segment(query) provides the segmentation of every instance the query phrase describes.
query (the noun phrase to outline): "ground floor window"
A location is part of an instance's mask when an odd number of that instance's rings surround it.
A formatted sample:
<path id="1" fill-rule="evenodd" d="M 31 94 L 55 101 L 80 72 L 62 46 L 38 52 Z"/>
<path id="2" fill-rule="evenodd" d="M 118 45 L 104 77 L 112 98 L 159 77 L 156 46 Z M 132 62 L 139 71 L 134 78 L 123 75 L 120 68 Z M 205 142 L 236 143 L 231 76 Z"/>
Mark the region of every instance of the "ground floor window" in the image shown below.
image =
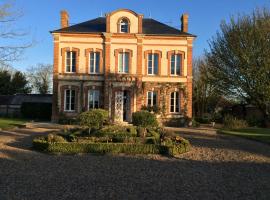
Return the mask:
<path id="1" fill-rule="evenodd" d="M 176 113 L 180 112 L 180 108 L 179 101 L 180 103 L 179 98 L 179 92 L 172 92 L 170 98 L 170 112 L 172 113 Z"/>
<path id="2" fill-rule="evenodd" d="M 99 98 L 100 94 L 99 90 L 89 90 L 88 95 L 88 109 L 92 109 L 99 108 Z"/>
<path id="3" fill-rule="evenodd" d="M 148 92 L 147 93 L 147 106 L 156 106 L 157 104 L 157 93 L 154 91 L 150 91 Z"/>
<path id="4" fill-rule="evenodd" d="M 65 111 L 75 111 L 75 90 L 70 89 L 66 89 L 65 92 L 64 96 L 65 95 L 64 99 L 65 99 L 64 105 L 65 103 Z"/>

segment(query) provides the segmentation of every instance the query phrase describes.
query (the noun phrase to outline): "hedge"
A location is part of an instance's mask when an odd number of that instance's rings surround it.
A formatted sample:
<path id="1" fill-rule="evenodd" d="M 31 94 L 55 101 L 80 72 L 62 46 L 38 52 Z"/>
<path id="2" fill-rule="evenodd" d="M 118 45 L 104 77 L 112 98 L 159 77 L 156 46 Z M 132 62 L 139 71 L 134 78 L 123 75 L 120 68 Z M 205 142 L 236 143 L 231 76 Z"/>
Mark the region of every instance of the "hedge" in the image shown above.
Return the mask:
<path id="1" fill-rule="evenodd" d="M 178 144 L 171 146 L 167 146 L 151 144 L 136 144 L 114 143 L 79 143 L 75 142 L 61 143 L 48 143 L 47 141 L 38 139 L 33 139 L 33 148 L 40 151 L 44 151 L 52 153 L 64 153 L 68 154 L 85 153 L 103 153 L 101 154 L 110 153 L 115 153 L 138 154 L 162 154 L 166 155 L 173 156 L 189 151 L 189 144 Z"/>

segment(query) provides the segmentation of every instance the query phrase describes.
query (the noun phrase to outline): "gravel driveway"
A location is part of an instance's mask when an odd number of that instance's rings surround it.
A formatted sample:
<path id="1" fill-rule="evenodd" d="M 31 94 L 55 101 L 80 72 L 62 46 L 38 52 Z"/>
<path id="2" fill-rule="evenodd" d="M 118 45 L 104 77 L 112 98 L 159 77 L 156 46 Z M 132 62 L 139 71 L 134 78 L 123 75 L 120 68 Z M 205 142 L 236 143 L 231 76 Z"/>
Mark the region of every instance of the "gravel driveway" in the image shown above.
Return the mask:
<path id="1" fill-rule="evenodd" d="M 108 155 L 102 156 L 89 154 L 72 156 L 60 155 L 48 155 L 30 150 L 32 137 L 44 133 L 46 129 L 20 129 L 11 131 L 0 132 L 0 200 L 37 200 L 41 199 L 48 200 L 53 199 L 60 200 L 65 199 L 72 200 L 81 199 L 186 199 L 190 200 L 195 199 L 205 200 L 218 199 L 241 199 L 245 200 L 254 199 L 270 199 L 270 146 L 256 142 L 235 137 L 216 135 L 212 130 L 198 130 L 182 129 L 180 134 L 190 140 L 193 146 L 192 151 L 174 159 L 160 156 L 142 156 Z"/>

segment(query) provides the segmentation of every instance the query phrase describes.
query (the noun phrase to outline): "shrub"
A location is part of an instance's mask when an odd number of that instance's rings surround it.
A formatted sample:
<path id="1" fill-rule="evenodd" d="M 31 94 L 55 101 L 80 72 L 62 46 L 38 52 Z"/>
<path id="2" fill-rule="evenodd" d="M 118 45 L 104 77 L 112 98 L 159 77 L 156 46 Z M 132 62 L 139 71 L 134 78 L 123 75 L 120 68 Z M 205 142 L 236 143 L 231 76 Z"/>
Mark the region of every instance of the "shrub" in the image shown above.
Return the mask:
<path id="1" fill-rule="evenodd" d="M 145 144 L 160 144 L 160 142 L 159 138 L 158 138 L 151 136 L 153 137 L 146 137 L 145 140 Z"/>
<path id="2" fill-rule="evenodd" d="M 54 134 L 48 134 L 47 139 L 48 143 L 62 143 L 67 142 L 62 136 Z"/>
<path id="3" fill-rule="evenodd" d="M 73 125 L 78 124 L 77 118 L 67 117 L 64 113 L 60 113 L 59 116 L 58 122 L 59 124 L 68 125 Z"/>
<path id="4" fill-rule="evenodd" d="M 86 127 L 89 129 L 89 135 L 91 131 L 93 129 L 100 129 L 103 125 L 103 124 L 108 118 L 108 116 L 107 111 L 100 109 L 92 109 L 92 110 L 84 112 L 79 115 L 79 122 L 81 126 Z"/>
<path id="5" fill-rule="evenodd" d="M 144 128 L 140 130 L 140 136 L 145 137 L 146 133 L 146 128 L 149 127 L 156 127 L 158 126 L 158 122 L 155 115 L 147 111 L 139 111 L 132 114 L 132 120 L 134 125 L 137 126 Z"/>
<path id="6" fill-rule="evenodd" d="M 194 119 L 195 121 L 200 123 L 203 124 L 209 124 L 211 120 L 209 118 L 201 117 L 195 117 Z"/>
<path id="7" fill-rule="evenodd" d="M 171 156 L 174 156 L 188 151 L 190 147 L 189 144 L 185 143 L 169 146 L 150 144 L 134 144 L 112 143 L 49 143 L 43 140 L 39 140 L 35 139 L 33 142 L 33 146 L 35 149 L 50 152 L 54 152 L 71 154 L 82 153 L 115 153 L 138 154 L 163 154 Z"/>
<path id="8" fill-rule="evenodd" d="M 200 127 L 200 123 L 198 122 L 193 118 L 192 119 L 192 127 Z"/>
<path id="9" fill-rule="evenodd" d="M 127 126 L 114 125 L 110 126 L 107 126 L 98 131 L 93 135 L 98 136 L 125 136 L 129 137 L 134 136 L 134 137 L 137 136 L 137 132 L 136 128 L 132 126 Z"/>
<path id="10" fill-rule="evenodd" d="M 257 118 L 254 116 L 248 116 L 246 119 L 246 120 L 250 127 L 251 126 L 256 127 L 254 126 L 258 127 L 262 127 L 264 123 L 262 119 Z"/>
<path id="11" fill-rule="evenodd" d="M 142 106 L 141 110 L 147 111 L 150 112 L 154 112 L 155 114 L 159 114 L 161 111 L 160 107 L 156 106 L 148 106 L 150 105 L 146 106 L 144 106 L 146 105 Z"/>
<path id="12" fill-rule="evenodd" d="M 163 140 L 166 138 L 171 138 L 175 137 L 175 132 L 173 131 L 162 128 L 160 130 L 159 128 L 160 139 Z"/>
<path id="13" fill-rule="evenodd" d="M 224 118 L 224 123 L 223 121 L 224 125 L 223 123 L 225 129 L 239 129 L 248 127 L 248 125 L 246 121 L 245 120 L 237 119 L 237 118 L 230 115 L 226 115 Z"/>
<path id="14" fill-rule="evenodd" d="M 140 126 L 145 128 L 150 127 L 154 127 L 158 126 L 158 123 L 156 118 L 155 115 L 147 111 L 139 111 L 132 114 L 132 120 L 134 125 L 136 126 Z"/>

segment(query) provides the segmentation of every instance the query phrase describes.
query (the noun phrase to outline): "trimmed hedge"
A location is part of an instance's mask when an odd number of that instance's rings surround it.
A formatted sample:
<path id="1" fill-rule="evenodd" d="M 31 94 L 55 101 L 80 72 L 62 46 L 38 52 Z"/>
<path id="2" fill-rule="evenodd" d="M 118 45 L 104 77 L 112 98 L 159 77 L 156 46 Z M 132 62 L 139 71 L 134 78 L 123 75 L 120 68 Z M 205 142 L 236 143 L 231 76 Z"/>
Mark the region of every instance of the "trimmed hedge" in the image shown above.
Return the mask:
<path id="1" fill-rule="evenodd" d="M 170 156 L 174 156 L 189 151 L 190 147 L 189 143 L 177 144 L 170 146 L 159 145 L 151 144 L 136 144 L 114 143 L 79 143 L 75 142 L 63 143 L 49 143 L 45 140 L 39 139 L 33 139 L 33 148 L 40 151 L 44 151 L 54 153 L 64 153 L 68 154 L 85 153 L 103 153 L 101 154 L 110 153 L 115 153 L 138 154 L 162 154 Z"/>

